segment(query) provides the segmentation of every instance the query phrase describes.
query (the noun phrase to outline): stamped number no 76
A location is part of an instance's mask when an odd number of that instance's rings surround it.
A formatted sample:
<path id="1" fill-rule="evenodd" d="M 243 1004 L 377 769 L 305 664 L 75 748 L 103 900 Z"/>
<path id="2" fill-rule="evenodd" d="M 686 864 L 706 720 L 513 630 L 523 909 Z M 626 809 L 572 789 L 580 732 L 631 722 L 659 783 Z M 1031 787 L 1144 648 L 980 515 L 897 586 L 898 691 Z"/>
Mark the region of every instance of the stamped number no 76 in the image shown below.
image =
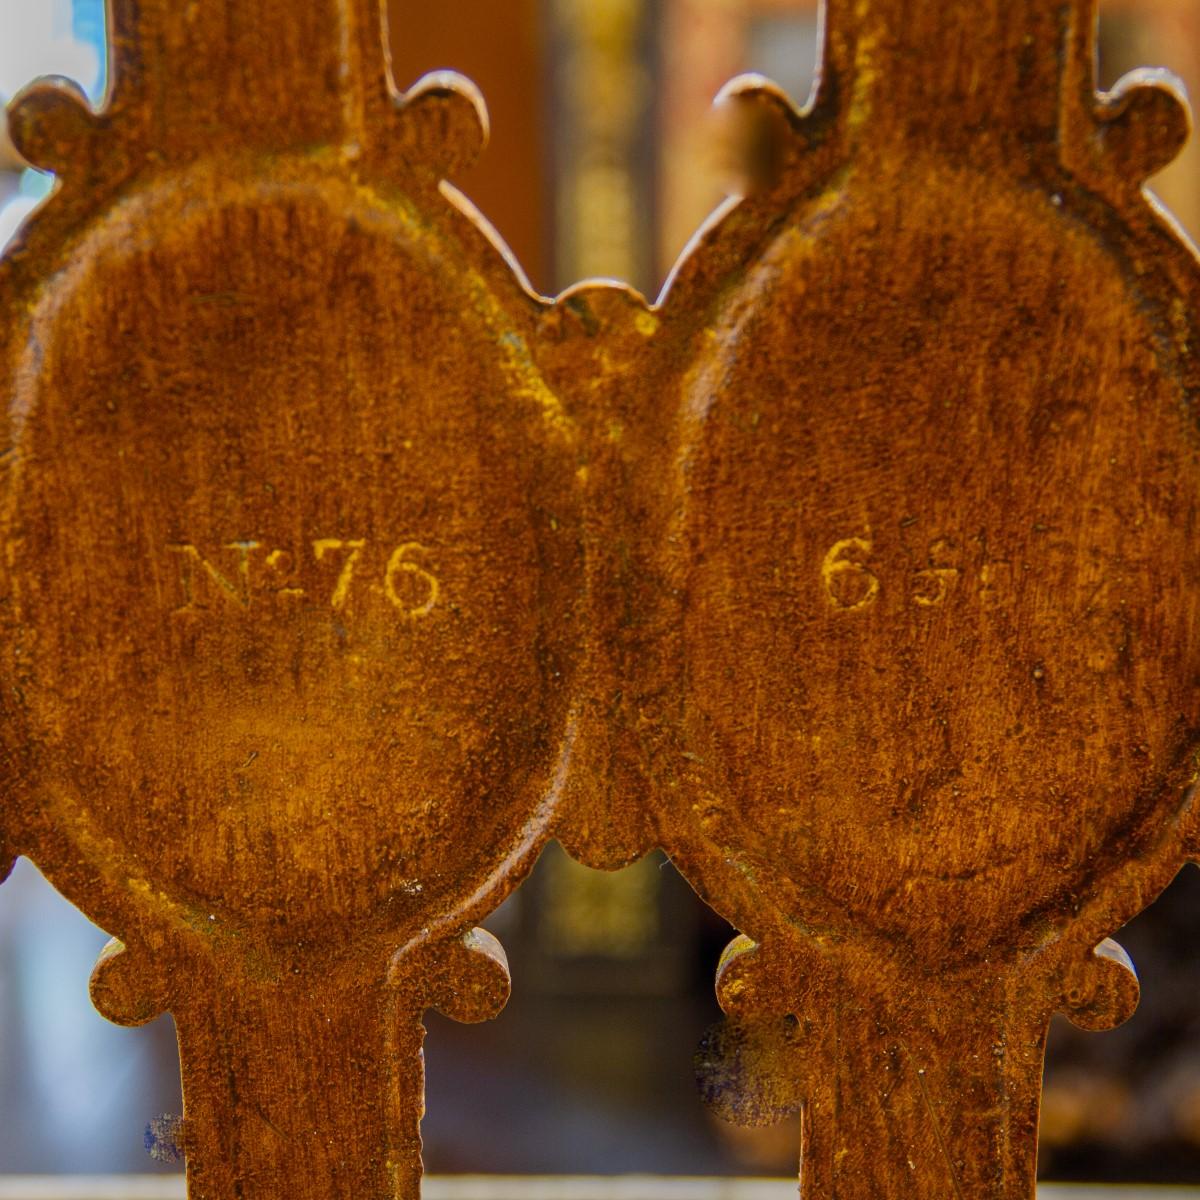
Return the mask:
<path id="1" fill-rule="evenodd" d="M 247 610 L 261 587 L 280 596 L 300 597 L 324 593 L 325 601 L 335 613 L 345 609 L 355 591 L 364 586 L 364 556 L 371 559 L 368 539 L 319 538 L 311 542 L 311 564 L 306 573 L 322 568 L 325 578 L 320 588 L 299 586 L 295 580 L 298 565 L 289 550 L 268 549 L 255 540 L 240 540 L 226 544 L 224 550 L 229 563 L 216 564 L 193 543 L 170 543 L 169 550 L 178 556 L 183 599 L 182 610 L 203 608 L 205 599 L 214 594 L 225 602 Z M 406 619 L 418 619 L 429 615 L 440 601 L 441 583 L 424 563 L 429 551 L 419 542 L 407 541 L 390 550 L 375 588 Z"/>

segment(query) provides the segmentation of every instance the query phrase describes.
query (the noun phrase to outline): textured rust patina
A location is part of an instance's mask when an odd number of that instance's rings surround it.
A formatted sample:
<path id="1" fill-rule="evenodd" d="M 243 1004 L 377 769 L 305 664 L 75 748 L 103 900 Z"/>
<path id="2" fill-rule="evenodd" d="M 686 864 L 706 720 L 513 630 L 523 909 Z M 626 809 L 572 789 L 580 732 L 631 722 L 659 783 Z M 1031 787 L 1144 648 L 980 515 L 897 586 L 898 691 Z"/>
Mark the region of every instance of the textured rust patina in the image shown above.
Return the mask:
<path id="1" fill-rule="evenodd" d="M 803 112 L 761 79 L 738 80 L 724 96 L 769 135 L 756 193 L 719 211 L 690 247 L 657 307 L 620 285 L 583 284 L 551 302 L 533 295 L 484 222 L 444 180 L 482 148 L 487 120 L 470 84 L 445 74 L 393 93 L 378 0 L 111 1 L 114 91 L 97 114 L 67 84 L 37 83 L 9 111 L 15 144 L 61 182 L 0 265 L 0 363 L 6 387 L 0 677 L 7 787 L 0 850 L 29 855 L 80 909 L 117 936 L 92 977 L 97 1006 L 126 1024 L 173 1012 L 182 1046 L 189 1187 L 205 1200 L 415 1197 L 420 1187 L 421 1013 L 482 1020 L 502 1006 L 510 984 L 501 947 L 475 927 L 520 881 L 551 836 L 588 864 L 612 868 L 661 845 L 708 902 L 743 931 L 718 969 L 727 1019 L 699 1055 L 702 1091 L 724 1115 L 758 1122 L 803 1109 L 803 1196 L 1031 1198 L 1044 1031 L 1054 1010 L 1101 1029 L 1133 1010 L 1137 979 L 1109 934 L 1148 904 L 1199 846 L 1192 800 L 1200 719 L 1196 260 L 1142 186 L 1186 138 L 1188 114 L 1169 81 L 1146 73 L 1099 97 L 1093 83 L 1094 0 L 909 5 L 898 0 L 829 0 L 822 82 Z"/>

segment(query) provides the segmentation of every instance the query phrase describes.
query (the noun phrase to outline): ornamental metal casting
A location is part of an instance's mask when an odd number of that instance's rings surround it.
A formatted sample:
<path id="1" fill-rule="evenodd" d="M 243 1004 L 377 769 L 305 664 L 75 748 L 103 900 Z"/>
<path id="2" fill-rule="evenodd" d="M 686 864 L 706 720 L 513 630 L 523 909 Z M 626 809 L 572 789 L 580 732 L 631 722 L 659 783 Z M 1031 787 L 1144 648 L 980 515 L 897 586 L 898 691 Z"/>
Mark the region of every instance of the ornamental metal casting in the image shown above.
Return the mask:
<path id="1" fill-rule="evenodd" d="M 1145 72 L 1098 96 L 1092 72 L 1095 0 L 991 0 L 952 4 L 828 0 L 821 85 L 803 112 L 763 79 L 736 80 L 725 95 L 784 130 L 770 184 L 714 214 L 653 306 L 622 285 L 585 283 L 552 301 L 533 295 L 485 222 L 442 178 L 482 149 L 487 118 L 471 84 L 442 73 L 399 95 L 390 80 L 379 0 L 111 0 L 113 92 L 100 113 L 63 82 L 38 82 L 10 106 L 15 144 L 60 183 L 0 265 L 0 361 L 4 374 L 0 700 L 7 791 L 0 822 L 3 862 L 26 853 L 86 915 L 117 935 L 92 976 L 96 1006 L 123 1024 L 173 1012 L 181 1041 L 189 1192 L 205 1200 L 409 1199 L 419 1194 L 422 1012 L 433 1006 L 463 1021 L 494 1015 L 510 989 L 502 948 L 475 926 L 518 884 L 550 837 L 587 864 L 614 868 L 662 846 L 706 901 L 743 931 L 718 968 L 727 1021 L 701 1054 L 701 1089 L 722 1113 L 750 1122 L 803 1110 L 800 1189 L 805 1198 L 1031 1198 L 1043 1047 L 1051 1013 L 1103 1028 L 1133 1011 L 1137 979 L 1110 934 L 1151 901 L 1200 845 L 1192 797 L 1200 723 L 1200 437 L 1196 259 L 1142 185 L 1184 142 L 1189 116 L 1170 81 Z"/>

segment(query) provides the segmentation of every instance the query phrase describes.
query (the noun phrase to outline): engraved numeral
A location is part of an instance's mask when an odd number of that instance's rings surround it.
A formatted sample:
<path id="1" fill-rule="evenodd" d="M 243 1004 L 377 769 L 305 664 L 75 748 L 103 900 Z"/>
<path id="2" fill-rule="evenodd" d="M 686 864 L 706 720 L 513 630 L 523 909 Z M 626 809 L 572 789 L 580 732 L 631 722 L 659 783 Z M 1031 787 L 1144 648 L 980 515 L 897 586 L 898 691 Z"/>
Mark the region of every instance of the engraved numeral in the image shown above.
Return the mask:
<path id="1" fill-rule="evenodd" d="M 336 611 L 343 609 L 346 603 L 357 562 L 366 543 L 364 539 L 349 540 L 325 538 L 315 540 L 313 544 L 314 556 L 317 562 L 321 562 L 330 551 L 350 550 L 345 559 L 331 597 L 331 607 Z"/>
<path id="2" fill-rule="evenodd" d="M 999 604 L 1004 596 L 1011 591 L 1012 579 L 1012 566 L 1008 560 L 991 560 L 984 563 L 980 571 L 980 597 L 982 602 L 989 606 Z"/>
<path id="3" fill-rule="evenodd" d="M 944 604 L 960 574 L 960 568 L 938 562 L 957 549 L 954 542 L 946 538 L 938 538 L 929 545 L 928 567 L 915 573 L 913 577 L 916 584 L 912 598 L 919 607 L 936 607 Z"/>
<path id="4" fill-rule="evenodd" d="M 246 611 L 264 595 L 300 599 L 307 591 L 294 580 L 294 556 L 285 549 L 270 549 L 258 562 L 259 568 L 252 579 L 252 552 L 262 545 L 256 540 L 242 540 L 229 543 L 225 548 L 238 553 L 233 574 L 207 560 L 194 543 L 170 543 L 168 549 L 179 556 L 181 586 L 185 602 L 178 611 L 189 611 L 206 607 L 197 600 L 197 580 L 208 579 L 225 600 Z M 387 559 L 381 586 L 376 583 L 370 590 L 377 595 L 381 593 L 406 620 L 425 617 L 435 608 L 441 597 L 441 582 L 419 559 L 430 552 L 421 542 L 411 541 L 400 544 Z M 357 578 L 361 577 L 360 562 L 368 546 L 368 539 L 320 538 L 312 541 L 312 561 L 321 565 L 333 555 L 340 555 L 340 568 L 329 597 L 329 606 L 334 613 L 346 610 Z"/>
<path id="5" fill-rule="evenodd" d="M 425 552 L 425 547 L 415 541 L 401 544 L 393 553 L 388 564 L 384 581 L 384 590 L 388 598 L 406 617 L 415 618 L 428 615 L 436 605 L 440 595 L 440 584 L 437 578 L 417 563 L 410 560 L 408 556 L 418 552 Z M 424 600 L 415 606 L 397 591 L 396 583 L 401 574 L 411 575 L 426 592 Z"/>
<path id="6" fill-rule="evenodd" d="M 838 540 L 825 554 L 821 567 L 821 579 L 824 591 L 831 606 L 841 612 L 853 612 L 868 608 L 879 600 L 884 584 L 883 578 L 869 563 L 875 547 L 870 534 Z M 911 572 L 905 602 L 919 608 L 938 608 L 947 604 L 963 573 L 963 568 L 954 561 L 960 553 L 959 545 L 953 538 L 939 537 L 929 543 L 926 566 Z M 983 582 L 986 589 L 989 579 L 984 569 Z"/>
<path id="7" fill-rule="evenodd" d="M 832 607 L 844 611 L 853 611 L 867 608 L 877 600 L 881 589 L 880 579 L 862 561 L 870 556 L 874 543 L 868 538 L 853 537 L 837 541 L 824 557 L 821 569 L 821 575 L 827 597 Z"/>

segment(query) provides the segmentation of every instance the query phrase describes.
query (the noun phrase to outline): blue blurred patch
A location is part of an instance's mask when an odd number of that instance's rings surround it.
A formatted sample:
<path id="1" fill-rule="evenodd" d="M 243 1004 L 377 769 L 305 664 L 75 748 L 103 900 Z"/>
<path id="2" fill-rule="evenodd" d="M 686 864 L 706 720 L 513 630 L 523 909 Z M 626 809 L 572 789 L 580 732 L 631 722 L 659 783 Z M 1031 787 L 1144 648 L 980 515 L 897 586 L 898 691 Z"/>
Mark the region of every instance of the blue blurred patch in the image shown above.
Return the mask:
<path id="1" fill-rule="evenodd" d="M 89 98 L 96 104 L 104 96 L 107 80 L 107 60 L 105 0 L 73 0 L 72 31 L 76 38 L 93 46 L 98 51 L 100 67 L 95 84 L 89 91 Z"/>
<path id="2" fill-rule="evenodd" d="M 53 174 L 29 168 L 23 172 L 20 179 L 19 192 L 21 196 L 37 200 L 43 199 L 51 191 L 54 181 Z"/>

